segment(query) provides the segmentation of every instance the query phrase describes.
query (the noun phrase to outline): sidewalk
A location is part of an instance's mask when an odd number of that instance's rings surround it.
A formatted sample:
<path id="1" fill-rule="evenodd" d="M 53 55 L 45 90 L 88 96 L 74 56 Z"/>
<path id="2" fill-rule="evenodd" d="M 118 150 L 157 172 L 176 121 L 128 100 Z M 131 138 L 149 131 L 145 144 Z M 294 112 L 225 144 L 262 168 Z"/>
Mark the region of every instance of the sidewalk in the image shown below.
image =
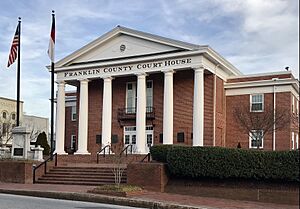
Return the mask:
<path id="1" fill-rule="evenodd" d="M 258 202 L 242 201 L 223 199 L 217 198 L 201 197 L 155 192 L 147 192 L 128 198 L 100 195 L 87 193 L 87 190 L 95 187 L 91 186 L 60 185 L 36 184 L 24 184 L 4 183 L 0 183 L 0 193 L 5 193 L 25 195 L 41 197 L 48 197 L 52 198 L 85 201 L 107 203 L 131 206 L 153 208 L 183 209 L 194 208 L 211 209 L 215 208 L 230 209 L 292 209 L 298 209 L 298 205 L 289 205 L 266 203 Z"/>

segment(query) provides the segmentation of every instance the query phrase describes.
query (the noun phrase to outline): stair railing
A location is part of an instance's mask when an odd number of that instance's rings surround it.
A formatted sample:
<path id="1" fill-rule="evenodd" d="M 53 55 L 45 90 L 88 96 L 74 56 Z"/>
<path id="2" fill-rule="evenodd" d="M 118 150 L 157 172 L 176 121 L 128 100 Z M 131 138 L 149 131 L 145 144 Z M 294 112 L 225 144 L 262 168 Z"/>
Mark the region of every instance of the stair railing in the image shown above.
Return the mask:
<path id="1" fill-rule="evenodd" d="M 37 166 L 35 167 L 33 167 L 33 183 L 36 183 L 36 170 L 42 166 L 44 165 L 44 174 L 48 173 L 47 172 L 47 162 L 52 161 L 54 156 L 55 158 L 55 168 L 57 165 L 57 153 L 50 155 L 50 157 L 48 158 L 43 162 Z"/>
<path id="2" fill-rule="evenodd" d="M 108 147 L 108 153 L 110 156 L 111 146 L 109 145 L 105 145 L 107 146 L 104 146 L 101 150 L 97 152 L 97 165 L 99 162 L 99 156 L 101 153 L 102 152 L 103 152 L 103 156 L 105 159 L 106 154 L 106 150 Z"/>
<path id="3" fill-rule="evenodd" d="M 130 154 L 134 153 L 133 152 L 133 146 L 134 145 L 131 144 L 127 145 L 120 153 L 120 157 L 125 151 L 125 155 L 127 158 L 128 152 L 129 147 L 130 149 Z"/>
<path id="4" fill-rule="evenodd" d="M 150 162 L 151 155 L 150 151 L 140 162 L 144 162 L 144 161 L 147 157 L 147 162 Z"/>

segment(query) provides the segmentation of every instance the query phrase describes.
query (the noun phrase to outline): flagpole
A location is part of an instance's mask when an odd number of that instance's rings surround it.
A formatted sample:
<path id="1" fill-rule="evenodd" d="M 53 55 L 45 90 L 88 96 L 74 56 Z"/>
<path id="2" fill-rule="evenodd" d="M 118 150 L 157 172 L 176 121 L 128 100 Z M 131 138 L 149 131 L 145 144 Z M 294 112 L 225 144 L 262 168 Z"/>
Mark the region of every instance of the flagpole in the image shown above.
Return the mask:
<path id="1" fill-rule="evenodd" d="M 17 58 L 18 56 L 17 73 L 17 120 L 16 125 L 17 127 L 20 126 L 20 50 L 21 34 L 21 17 L 17 18 L 19 19 L 18 22 L 19 32 L 18 37 L 19 35 L 18 48 L 18 53 Z"/>
<path id="2" fill-rule="evenodd" d="M 51 151 L 50 153 L 52 157 L 54 151 L 53 147 L 54 143 L 54 62 L 52 59 L 51 64 L 51 134 L 50 139 L 51 147 Z M 53 22 L 55 18 L 55 14 L 53 9 L 52 11 L 52 20 Z"/>

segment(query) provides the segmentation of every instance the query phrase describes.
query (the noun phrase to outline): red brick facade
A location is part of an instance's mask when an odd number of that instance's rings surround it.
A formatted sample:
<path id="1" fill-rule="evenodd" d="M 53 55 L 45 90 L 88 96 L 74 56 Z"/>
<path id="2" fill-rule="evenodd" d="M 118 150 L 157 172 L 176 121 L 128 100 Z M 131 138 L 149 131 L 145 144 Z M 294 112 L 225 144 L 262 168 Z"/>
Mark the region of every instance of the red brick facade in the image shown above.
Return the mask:
<path id="1" fill-rule="evenodd" d="M 233 111 L 236 104 L 250 108 L 250 94 L 232 95 L 226 96 L 225 83 L 231 83 L 248 81 L 272 79 L 275 76 L 266 76 L 231 79 L 226 81 L 205 70 L 204 77 L 204 146 L 237 147 L 239 142 L 242 148 L 249 149 L 249 136 L 238 123 L 233 115 Z M 194 82 L 194 74 L 193 70 L 186 70 L 174 72 L 173 83 L 173 109 L 174 113 L 173 122 L 173 144 L 183 144 L 191 146 L 193 143 L 193 104 Z M 89 82 L 88 98 L 89 102 L 88 129 L 88 150 L 93 156 L 100 149 L 101 145 L 96 143 L 96 135 L 101 135 L 103 96 L 103 79 L 97 79 Z M 136 82 L 136 75 L 124 77 L 117 77 L 112 80 L 112 135 L 117 135 L 118 143 L 112 145 L 113 150 L 119 153 L 124 146 L 124 126 L 135 126 L 135 120 L 128 120 L 120 121 L 118 117 L 119 108 L 125 108 L 126 96 L 126 82 Z M 288 150 L 292 148 L 291 139 L 291 132 L 299 133 L 298 114 L 292 112 L 292 98 L 293 94 L 290 92 L 280 92 L 276 94 L 276 106 L 279 108 L 284 108 L 291 113 L 291 122 L 286 129 L 276 131 L 276 150 Z M 147 125 L 153 125 L 154 129 L 154 134 L 153 138 L 154 144 L 160 144 L 160 136 L 163 132 L 163 112 L 164 90 L 164 73 L 155 73 L 147 76 L 147 80 L 153 80 L 153 106 L 155 110 L 155 116 L 154 120 L 147 120 Z M 65 148 L 70 147 L 71 135 L 78 135 L 78 120 L 71 122 L 71 107 L 66 107 L 65 144 Z M 265 136 L 263 150 L 272 150 L 273 144 L 273 131 Z M 273 106 L 273 93 L 264 93 L 264 106 Z M 177 133 L 184 132 L 184 142 L 177 142 Z M 279 74 L 275 78 L 293 78 L 291 74 Z M 77 89 L 77 116 L 79 113 L 79 86 Z M 295 99 L 295 108 L 297 99 Z"/>

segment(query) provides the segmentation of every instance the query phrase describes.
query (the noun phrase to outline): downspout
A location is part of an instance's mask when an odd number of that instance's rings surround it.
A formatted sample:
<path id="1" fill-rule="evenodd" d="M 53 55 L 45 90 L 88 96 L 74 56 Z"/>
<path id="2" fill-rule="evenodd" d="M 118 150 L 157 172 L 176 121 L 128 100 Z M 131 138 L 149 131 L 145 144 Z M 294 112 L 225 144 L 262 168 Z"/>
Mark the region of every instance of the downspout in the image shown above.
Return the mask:
<path id="1" fill-rule="evenodd" d="M 273 151 L 275 151 L 276 147 L 276 129 L 275 131 L 276 127 L 276 88 L 274 83 L 273 88 Z M 275 82 L 279 79 L 277 78 L 276 78 L 271 79 Z"/>
<path id="2" fill-rule="evenodd" d="M 214 97 L 213 112 L 213 145 L 215 148 L 216 140 L 215 142 L 216 138 L 216 73 L 217 69 L 220 65 L 221 64 L 217 64 L 215 67 L 214 78 Z"/>

